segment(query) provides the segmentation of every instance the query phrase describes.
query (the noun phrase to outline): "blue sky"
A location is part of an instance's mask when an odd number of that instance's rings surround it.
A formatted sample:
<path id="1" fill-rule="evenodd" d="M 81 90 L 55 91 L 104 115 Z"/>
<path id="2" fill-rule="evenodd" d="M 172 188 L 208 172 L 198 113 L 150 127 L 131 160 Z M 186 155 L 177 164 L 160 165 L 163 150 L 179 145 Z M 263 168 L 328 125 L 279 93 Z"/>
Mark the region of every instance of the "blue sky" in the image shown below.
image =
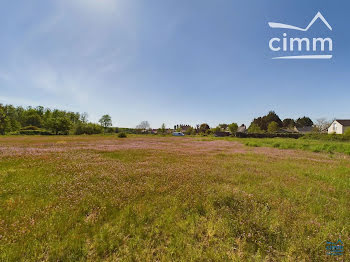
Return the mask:
<path id="1" fill-rule="evenodd" d="M 1 34 L 0 65 L 0 103 L 52 107 L 81 112 L 88 112 L 91 121 L 97 121 L 101 115 L 107 113 L 111 115 L 115 126 L 134 127 L 143 120 L 148 120 L 152 127 L 158 127 L 164 122 L 169 127 L 180 123 L 193 125 L 206 122 L 213 126 L 218 124 L 235 122 L 249 124 L 253 118 L 274 110 L 283 118 L 295 118 L 306 115 L 312 118 L 350 118 L 349 30 L 348 12 L 350 5 L 347 1 L 331 1 L 311 0 L 307 1 L 253 0 L 237 1 L 229 0 L 73 0 L 25 0 L 19 1 L 1 1 L 0 6 L 0 30 Z M 274 55 L 267 45 L 271 37 L 281 36 L 284 31 L 269 28 L 267 22 L 278 22 L 305 27 L 319 10 L 334 29 L 331 33 L 319 20 L 307 34 L 311 37 L 328 36 L 333 38 L 333 60 L 271 60 Z"/>

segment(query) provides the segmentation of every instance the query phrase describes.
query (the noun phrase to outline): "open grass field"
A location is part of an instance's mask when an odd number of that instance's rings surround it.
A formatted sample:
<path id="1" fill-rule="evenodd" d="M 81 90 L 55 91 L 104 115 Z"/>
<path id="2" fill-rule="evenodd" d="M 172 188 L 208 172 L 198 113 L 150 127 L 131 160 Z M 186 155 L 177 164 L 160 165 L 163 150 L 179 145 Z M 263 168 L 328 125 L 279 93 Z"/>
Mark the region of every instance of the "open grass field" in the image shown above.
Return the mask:
<path id="1" fill-rule="evenodd" d="M 350 156 L 337 148 L 327 153 L 317 153 L 306 150 L 315 146 L 322 148 L 328 143 L 293 139 L 294 143 L 304 143 L 303 150 L 281 150 L 293 140 L 203 139 L 188 137 L 166 137 L 138 136 L 121 139 L 114 136 L 81 136 L 25 137 L 0 137 L 0 261 L 213 261 L 350 261 Z M 326 241 L 336 242 L 340 238 L 344 244 L 344 255 L 337 257 L 326 256 Z M 338 147 L 349 148 L 349 143 L 339 142 Z"/>

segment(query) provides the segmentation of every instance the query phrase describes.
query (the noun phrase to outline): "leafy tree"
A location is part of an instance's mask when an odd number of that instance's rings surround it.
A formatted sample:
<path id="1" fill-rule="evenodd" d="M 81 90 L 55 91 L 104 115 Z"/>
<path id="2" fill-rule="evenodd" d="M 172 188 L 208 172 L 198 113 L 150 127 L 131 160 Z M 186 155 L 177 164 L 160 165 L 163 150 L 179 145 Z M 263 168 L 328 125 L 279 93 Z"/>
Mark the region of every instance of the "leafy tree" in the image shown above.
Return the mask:
<path id="1" fill-rule="evenodd" d="M 16 117 L 15 117 L 18 122 L 19 122 L 21 126 L 24 126 L 25 124 L 25 112 L 26 112 L 24 108 L 19 106 L 20 107 L 15 108 L 16 112 Z"/>
<path id="2" fill-rule="evenodd" d="M 28 111 L 25 117 L 25 126 L 33 126 L 42 127 L 42 121 L 41 117 L 37 112 L 32 109 L 33 110 Z"/>
<path id="3" fill-rule="evenodd" d="M 282 127 L 283 124 L 281 120 L 277 114 L 273 111 L 270 111 L 264 118 L 263 116 L 263 119 L 266 125 L 268 126 L 268 124 L 272 122 L 276 122 L 278 126 L 278 127 Z"/>
<path id="4" fill-rule="evenodd" d="M 49 124 L 50 128 L 56 135 L 60 133 L 64 134 L 68 134 L 71 127 L 72 127 L 72 123 L 70 119 L 67 117 L 59 117 L 55 118 L 51 118 L 49 121 Z"/>
<path id="5" fill-rule="evenodd" d="M 192 135 L 195 134 L 195 131 L 193 127 L 192 126 L 188 128 L 185 133 L 188 135 Z"/>
<path id="6" fill-rule="evenodd" d="M 216 126 L 218 127 L 214 128 L 213 132 L 215 133 L 220 132 L 221 132 L 221 127 L 220 126 Z"/>
<path id="7" fill-rule="evenodd" d="M 279 127 L 277 123 L 273 121 L 269 123 L 268 128 L 268 133 L 276 133 L 278 131 Z"/>
<path id="8" fill-rule="evenodd" d="M 305 116 L 301 118 L 298 118 L 296 121 L 296 126 L 299 127 L 309 127 L 313 126 L 313 122 L 309 117 L 305 117 Z"/>
<path id="9" fill-rule="evenodd" d="M 248 131 L 250 133 L 262 133 L 264 132 L 257 124 L 253 123 L 249 126 Z"/>
<path id="10" fill-rule="evenodd" d="M 164 123 L 163 123 L 160 129 L 162 135 L 163 133 L 163 136 L 166 132 L 166 127 Z"/>
<path id="11" fill-rule="evenodd" d="M 224 123 L 225 124 L 219 124 L 219 126 L 224 132 L 228 127 L 229 125 Z"/>
<path id="12" fill-rule="evenodd" d="M 273 111 L 270 111 L 268 114 L 262 117 L 259 117 L 253 120 L 252 123 L 253 124 L 257 125 L 261 130 L 267 131 L 267 130 L 269 123 L 274 122 L 276 122 L 280 128 L 281 126 L 282 128 L 283 124 L 281 120 L 277 114 Z"/>
<path id="13" fill-rule="evenodd" d="M 100 118 L 99 122 L 104 129 L 106 130 L 107 128 L 112 126 L 112 120 L 110 116 L 108 115 L 104 115 Z"/>
<path id="14" fill-rule="evenodd" d="M 66 115 L 66 113 L 67 112 L 63 111 L 57 109 L 53 109 L 55 110 L 52 110 L 52 117 L 55 118 L 62 117 Z"/>
<path id="15" fill-rule="evenodd" d="M 85 112 L 81 114 L 80 117 L 80 121 L 83 123 L 87 123 L 88 121 L 88 113 Z"/>
<path id="16" fill-rule="evenodd" d="M 9 120 L 6 110 L 6 107 L 1 104 L 0 105 L 0 134 L 3 135 L 4 135 L 8 128 Z"/>
<path id="17" fill-rule="evenodd" d="M 20 122 L 18 121 L 19 117 L 18 117 L 16 108 L 11 105 L 6 105 L 8 106 L 5 106 L 7 113 L 8 118 L 9 120 L 8 127 L 8 131 L 12 131 L 11 132 L 20 130 L 21 126 Z"/>
<path id="18" fill-rule="evenodd" d="M 36 113 L 41 117 L 44 115 L 44 107 L 43 106 L 39 106 L 35 108 Z"/>
<path id="19" fill-rule="evenodd" d="M 206 123 L 204 123 L 200 125 L 199 129 L 200 133 L 208 133 L 208 132 L 210 128 L 208 124 Z"/>
<path id="20" fill-rule="evenodd" d="M 100 125 L 91 123 L 81 123 L 77 125 L 74 131 L 74 134 L 77 135 L 85 134 L 89 135 L 96 134 L 100 134 L 103 132 L 103 128 Z"/>
<path id="21" fill-rule="evenodd" d="M 238 127 L 237 123 L 230 123 L 232 124 L 228 125 L 228 127 L 231 133 L 234 134 L 237 132 L 238 128 Z"/>
<path id="22" fill-rule="evenodd" d="M 295 126 L 295 122 L 294 120 L 290 118 L 287 118 L 282 121 L 284 129 L 285 128 L 293 128 Z"/>
<path id="23" fill-rule="evenodd" d="M 24 108 L 20 106 L 16 107 L 9 105 L 0 105 L 0 134 L 5 134 L 6 132 L 21 131 L 19 130 L 27 131 L 39 131 L 44 134 L 46 130 L 39 130 L 44 129 L 52 131 L 54 133 L 60 133 L 67 134 L 74 126 L 75 130 L 82 131 L 89 133 L 100 133 L 103 129 L 99 125 L 98 130 L 95 128 L 97 125 L 93 124 L 86 126 L 81 126 L 82 123 L 88 124 L 87 115 L 86 113 L 81 115 L 76 112 L 69 112 L 62 110 L 45 108 L 41 106 Z M 28 130 L 24 127 L 31 127 Z M 40 132 L 32 132 L 33 134 Z M 112 128 L 110 131 L 114 131 Z"/>
<path id="24" fill-rule="evenodd" d="M 51 109 L 45 109 L 44 114 L 42 117 L 43 125 L 42 127 L 46 129 L 50 129 L 49 126 L 50 119 L 52 118 L 52 113 Z"/>
<path id="25" fill-rule="evenodd" d="M 79 113 L 71 112 L 67 112 L 65 115 L 68 117 L 73 124 L 76 124 L 80 122 L 80 115 Z"/>

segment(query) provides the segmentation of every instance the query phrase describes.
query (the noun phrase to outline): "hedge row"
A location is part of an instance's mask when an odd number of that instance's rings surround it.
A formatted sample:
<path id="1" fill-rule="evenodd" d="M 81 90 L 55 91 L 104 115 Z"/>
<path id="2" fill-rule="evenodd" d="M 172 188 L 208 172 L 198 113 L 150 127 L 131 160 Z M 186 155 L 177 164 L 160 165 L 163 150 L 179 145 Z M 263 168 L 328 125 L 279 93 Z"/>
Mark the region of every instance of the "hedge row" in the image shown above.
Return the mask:
<path id="1" fill-rule="evenodd" d="M 238 133 L 240 132 L 236 133 L 236 137 L 245 138 L 274 138 L 278 137 L 283 138 L 292 138 L 297 139 L 303 136 L 303 134 L 289 133 Z"/>
<path id="2" fill-rule="evenodd" d="M 50 132 L 45 130 L 21 130 L 17 132 L 19 133 L 17 134 L 24 135 L 54 135 Z"/>
<path id="3" fill-rule="evenodd" d="M 350 136 L 347 134 L 343 135 L 337 134 L 325 134 L 313 133 L 309 133 L 311 134 L 307 134 L 302 138 L 309 139 L 319 140 L 330 141 L 350 141 Z"/>

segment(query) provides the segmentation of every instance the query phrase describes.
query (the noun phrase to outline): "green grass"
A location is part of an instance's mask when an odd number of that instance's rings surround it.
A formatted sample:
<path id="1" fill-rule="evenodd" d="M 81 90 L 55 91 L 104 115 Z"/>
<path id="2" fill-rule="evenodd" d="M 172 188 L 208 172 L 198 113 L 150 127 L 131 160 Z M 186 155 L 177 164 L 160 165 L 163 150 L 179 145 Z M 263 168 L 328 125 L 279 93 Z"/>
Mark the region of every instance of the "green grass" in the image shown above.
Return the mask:
<path id="1" fill-rule="evenodd" d="M 324 141 L 304 139 L 292 139 L 275 138 L 271 139 L 249 139 L 243 143 L 248 146 L 269 147 L 273 147 L 283 149 L 298 149 L 310 151 L 315 152 L 324 152 L 333 154 L 334 153 L 344 153 L 350 155 L 350 142 L 334 141 Z"/>
<path id="2" fill-rule="evenodd" d="M 207 139 L 202 142 L 195 138 L 149 137 L 132 136 L 122 139 L 115 136 L 84 137 L 0 138 L 0 261 L 213 261 L 329 261 L 325 248 L 325 241 L 335 241 L 341 238 L 345 245 L 344 261 L 350 258 L 347 246 L 350 241 L 349 225 L 350 209 L 350 162 L 348 156 L 339 154 L 332 155 L 300 151 L 295 155 L 287 150 L 280 154 L 280 148 L 297 148 L 305 143 L 308 151 L 319 145 L 323 153 L 323 145 L 315 141 L 283 140 L 278 139 L 266 140 Z M 271 151 L 262 152 L 255 147 L 269 146 Z M 243 141 L 253 147 L 247 147 L 236 141 Z"/>
<path id="3" fill-rule="evenodd" d="M 247 146 L 254 147 L 272 147 L 282 149 L 297 149 L 309 151 L 314 152 L 321 152 L 333 154 L 334 153 L 341 153 L 345 154 L 350 155 L 350 141 L 331 141 L 308 139 L 299 138 L 301 139 L 283 138 L 230 138 L 232 137 L 224 138 L 214 138 L 210 137 L 208 138 L 202 138 L 199 140 L 206 141 L 219 139 L 221 140 L 234 141 L 238 141 L 243 143 Z"/>

